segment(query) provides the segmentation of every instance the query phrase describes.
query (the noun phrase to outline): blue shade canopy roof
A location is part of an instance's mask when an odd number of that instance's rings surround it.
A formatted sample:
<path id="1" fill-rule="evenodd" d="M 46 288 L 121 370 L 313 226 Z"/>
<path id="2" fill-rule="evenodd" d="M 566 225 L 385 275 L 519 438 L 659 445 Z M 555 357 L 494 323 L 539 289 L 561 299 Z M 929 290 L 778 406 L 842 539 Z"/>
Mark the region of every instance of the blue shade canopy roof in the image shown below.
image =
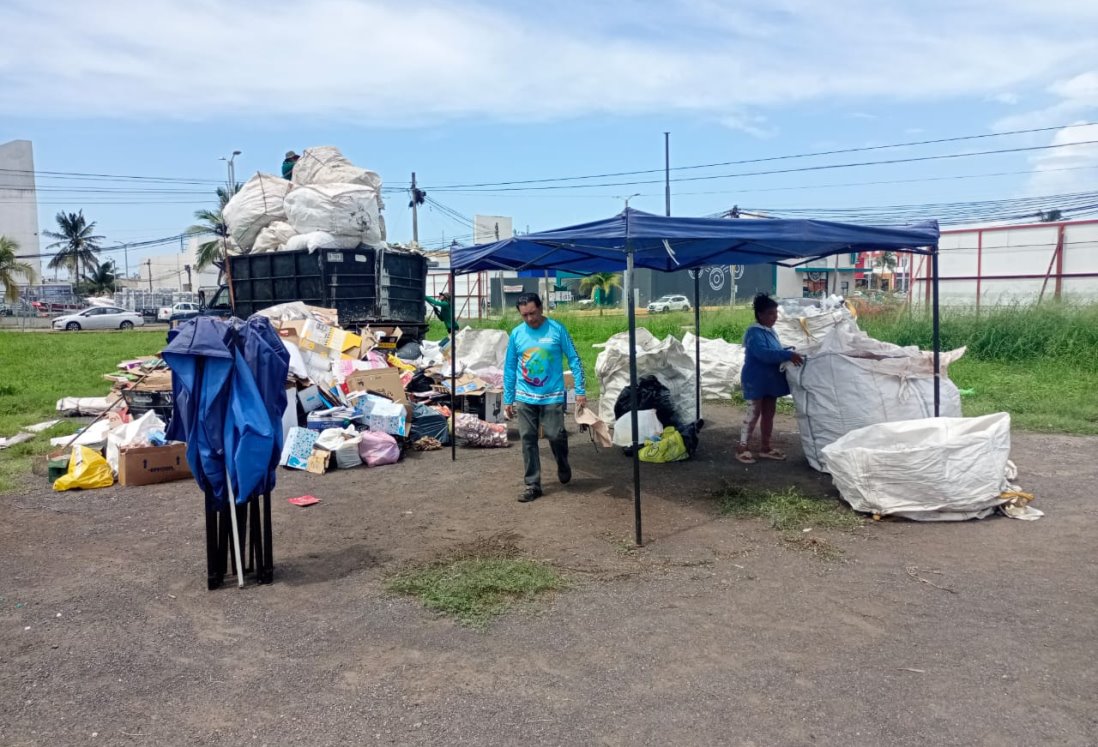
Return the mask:
<path id="1" fill-rule="evenodd" d="M 634 267 L 669 272 L 721 264 L 758 264 L 827 256 L 840 253 L 885 250 L 929 254 L 940 238 L 936 220 L 900 227 L 863 226 L 812 220 L 791 220 L 719 219 L 659 216 L 628 208 L 620 214 L 604 220 L 515 237 L 489 244 L 456 248 L 451 251 L 451 266 L 456 273 L 490 270 L 557 269 L 583 274 L 620 271 L 625 268 L 627 246 L 634 252 Z"/>

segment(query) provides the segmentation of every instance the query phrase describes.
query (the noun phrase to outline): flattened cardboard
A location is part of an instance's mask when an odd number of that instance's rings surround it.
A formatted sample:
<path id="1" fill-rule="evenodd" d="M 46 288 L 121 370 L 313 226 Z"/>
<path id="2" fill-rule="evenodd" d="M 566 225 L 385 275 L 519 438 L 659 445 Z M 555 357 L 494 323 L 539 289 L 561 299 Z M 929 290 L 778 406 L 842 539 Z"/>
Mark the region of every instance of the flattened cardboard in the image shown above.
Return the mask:
<path id="1" fill-rule="evenodd" d="M 124 486 L 137 486 L 161 483 L 189 478 L 192 474 L 186 459 L 186 445 L 182 443 L 174 443 L 161 447 L 141 447 L 126 449 L 120 452 L 118 475 L 119 483 Z"/>
<path id="2" fill-rule="evenodd" d="M 357 371 L 346 378 L 346 384 L 349 391 L 372 391 L 382 394 L 396 402 L 406 403 L 407 399 L 401 382 L 399 370 L 387 366 L 386 368 Z"/>

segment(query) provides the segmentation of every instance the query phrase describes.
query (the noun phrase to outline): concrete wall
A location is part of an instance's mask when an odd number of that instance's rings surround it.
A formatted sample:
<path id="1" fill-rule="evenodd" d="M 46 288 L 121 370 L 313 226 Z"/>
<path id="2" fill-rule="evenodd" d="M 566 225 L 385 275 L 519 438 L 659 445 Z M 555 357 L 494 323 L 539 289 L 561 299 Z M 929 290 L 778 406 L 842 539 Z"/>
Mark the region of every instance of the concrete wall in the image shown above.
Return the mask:
<path id="1" fill-rule="evenodd" d="M 1098 301 L 1098 221 L 1076 221 L 943 231 L 939 254 L 940 302 L 945 305 L 962 306 L 1028 304 L 1043 296 L 1044 300 L 1059 298 L 1069 301 L 1090 302 Z M 929 263 L 927 258 L 918 257 L 914 259 L 913 302 L 920 305 L 927 302 Z"/>
<path id="2" fill-rule="evenodd" d="M 32 144 L 26 140 L 16 140 L 0 145 L 0 233 L 16 241 L 19 246 L 18 255 L 36 255 L 41 252 L 38 231 L 37 201 Z M 41 270 L 43 263 L 39 257 L 27 257 L 19 260 L 31 265 L 36 274 L 36 282 L 42 279 Z"/>

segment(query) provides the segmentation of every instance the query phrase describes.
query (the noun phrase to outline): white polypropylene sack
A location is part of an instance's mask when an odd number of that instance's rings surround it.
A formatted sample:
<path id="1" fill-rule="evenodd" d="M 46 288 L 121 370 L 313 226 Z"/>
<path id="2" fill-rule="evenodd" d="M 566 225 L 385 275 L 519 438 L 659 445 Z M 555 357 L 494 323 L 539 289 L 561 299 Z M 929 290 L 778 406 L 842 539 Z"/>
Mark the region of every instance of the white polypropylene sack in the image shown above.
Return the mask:
<path id="1" fill-rule="evenodd" d="M 315 231 L 303 234 L 295 234 L 286 241 L 285 248 L 288 252 L 304 249 L 311 251 L 322 248 L 330 248 L 343 249 L 356 248 L 360 243 L 360 237 L 338 237 L 324 231 Z"/>
<path id="2" fill-rule="evenodd" d="M 287 220 L 300 235 L 322 230 L 337 237 L 356 238 L 363 243 L 379 246 L 382 242 L 379 221 L 379 214 L 376 199 L 376 192 L 372 187 L 343 183 L 297 187 L 286 196 L 284 203 Z"/>
<path id="3" fill-rule="evenodd" d="M 86 446 L 96 451 L 105 448 L 110 427 L 109 420 L 103 419 L 89 425 L 73 439 L 72 435 L 50 438 L 50 443 L 53 447 L 72 445 Z"/>
<path id="4" fill-rule="evenodd" d="M 819 471 L 828 471 L 822 449 L 850 431 L 873 424 L 925 418 L 934 416 L 934 382 L 932 353 L 920 351 L 914 346 L 904 347 L 873 339 L 850 324 L 839 324 L 814 348 L 800 368 L 786 363 L 784 368 L 796 409 L 803 450 L 810 465 Z M 961 417 L 960 393 L 946 374 L 948 364 L 962 356 L 965 348 L 941 353 L 940 416 Z"/>
<path id="5" fill-rule="evenodd" d="M 339 428 L 328 428 L 321 431 L 315 443 L 315 447 L 330 451 L 334 451 L 338 448 L 349 438 L 353 438 L 357 436 L 357 431 L 351 426 L 345 429 Z"/>
<path id="6" fill-rule="evenodd" d="M 361 441 L 361 437 L 357 435 L 347 440 L 333 451 L 337 468 L 342 469 L 346 469 L 356 467 L 362 465 L 362 459 L 359 452 Z"/>
<path id="7" fill-rule="evenodd" d="M 1007 473 L 1010 445 L 1010 416 L 1005 412 L 974 418 L 931 418 L 878 424 L 854 430 L 822 449 L 833 479 L 843 497 L 855 510 L 883 515 L 895 515 L 917 520 L 957 520 L 984 517 L 1006 500 L 999 495 L 1010 487 Z"/>
<path id="8" fill-rule="evenodd" d="M 658 437 L 662 434 L 664 427 L 657 417 L 655 410 L 638 410 L 637 414 L 638 422 L 638 435 L 637 442 L 641 446 L 646 440 Z M 613 434 L 613 445 L 624 447 L 633 446 L 631 412 L 626 412 L 614 423 Z"/>
<path id="9" fill-rule="evenodd" d="M 266 227 L 276 221 L 285 221 L 284 199 L 293 187 L 289 181 L 272 175 L 259 173 L 247 181 L 236 195 L 232 197 L 222 210 L 222 215 L 234 241 L 246 252 L 251 250 L 258 235 Z"/>
<path id="10" fill-rule="evenodd" d="M 703 399 L 729 399 L 740 384 L 740 374 L 744 361 L 744 350 L 742 345 L 721 339 L 700 338 L 701 360 L 701 389 Z M 682 339 L 683 348 L 692 361 L 695 359 L 697 337 L 691 332 L 686 332 Z"/>
<path id="11" fill-rule="evenodd" d="M 358 184 L 367 186 L 373 189 L 375 194 L 380 193 L 382 182 L 381 177 L 375 172 L 354 165 L 334 146 L 319 146 L 305 149 L 294 166 L 292 180 L 295 185 L 346 184 Z"/>
<path id="12" fill-rule="evenodd" d="M 670 334 L 663 340 L 658 340 L 646 328 L 636 328 L 637 354 L 637 380 L 651 373 L 669 390 L 678 417 L 686 423 L 695 420 L 695 372 L 694 361 L 685 351 L 681 342 Z M 605 423 L 615 422 L 614 406 L 621 391 L 630 384 L 628 332 L 614 334 L 606 343 L 601 344 L 602 350 L 596 358 L 595 371 L 600 383 L 599 416 Z"/>
<path id="13" fill-rule="evenodd" d="M 109 431 L 107 437 L 106 458 L 113 471 L 117 474 L 121 449 L 138 443 L 147 442 L 149 433 L 156 431 L 164 431 L 165 424 L 155 411 L 150 410 L 140 417 L 135 419 L 128 423 L 122 424 Z"/>
<path id="14" fill-rule="evenodd" d="M 56 410 L 66 416 L 77 416 L 98 415 L 110 408 L 119 397 L 118 395 L 112 395 L 108 397 L 64 397 L 56 402 Z"/>
<path id="15" fill-rule="evenodd" d="M 274 221 L 260 231 L 253 244 L 252 253 L 259 253 L 271 251 L 277 251 L 287 248 L 287 243 L 298 234 L 289 223 L 284 221 Z"/>
<path id="16" fill-rule="evenodd" d="M 802 354 L 809 352 L 840 325 L 851 325 L 856 328 L 856 318 L 849 308 L 843 306 L 835 309 L 822 310 L 817 307 L 805 307 L 798 316 L 787 314 L 784 308 L 779 307 L 779 316 L 773 327 L 783 346 L 792 346 Z"/>
<path id="17" fill-rule="evenodd" d="M 476 329 L 469 327 L 463 327 L 456 333 L 454 342 L 460 367 L 473 370 L 491 367 L 500 368 L 504 366 L 509 336 L 504 330 Z"/>

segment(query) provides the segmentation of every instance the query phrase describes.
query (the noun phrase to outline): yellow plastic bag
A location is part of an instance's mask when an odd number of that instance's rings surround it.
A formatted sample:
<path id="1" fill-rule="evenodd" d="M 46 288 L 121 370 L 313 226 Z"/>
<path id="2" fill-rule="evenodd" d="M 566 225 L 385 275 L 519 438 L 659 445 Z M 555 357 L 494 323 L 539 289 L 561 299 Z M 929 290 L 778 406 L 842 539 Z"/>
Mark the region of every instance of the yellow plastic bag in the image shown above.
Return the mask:
<path id="1" fill-rule="evenodd" d="M 684 460 L 688 458 L 688 454 L 682 435 L 672 426 L 666 426 L 658 440 L 646 440 L 639 452 L 640 461 L 652 463 L 664 463 Z"/>
<path id="2" fill-rule="evenodd" d="M 395 354 L 389 353 L 386 359 L 389 365 L 396 368 L 403 373 L 406 372 L 413 372 L 417 369 L 415 366 L 399 358 Z"/>
<path id="3" fill-rule="evenodd" d="M 114 482 L 113 472 L 106 459 L 97 452 L 83 446 L 73 446 L 73 449 L 67 472 L 52 483 L 54 491 L 63 491 L 73 489 L 89 489 L 113 486 Z"/>

